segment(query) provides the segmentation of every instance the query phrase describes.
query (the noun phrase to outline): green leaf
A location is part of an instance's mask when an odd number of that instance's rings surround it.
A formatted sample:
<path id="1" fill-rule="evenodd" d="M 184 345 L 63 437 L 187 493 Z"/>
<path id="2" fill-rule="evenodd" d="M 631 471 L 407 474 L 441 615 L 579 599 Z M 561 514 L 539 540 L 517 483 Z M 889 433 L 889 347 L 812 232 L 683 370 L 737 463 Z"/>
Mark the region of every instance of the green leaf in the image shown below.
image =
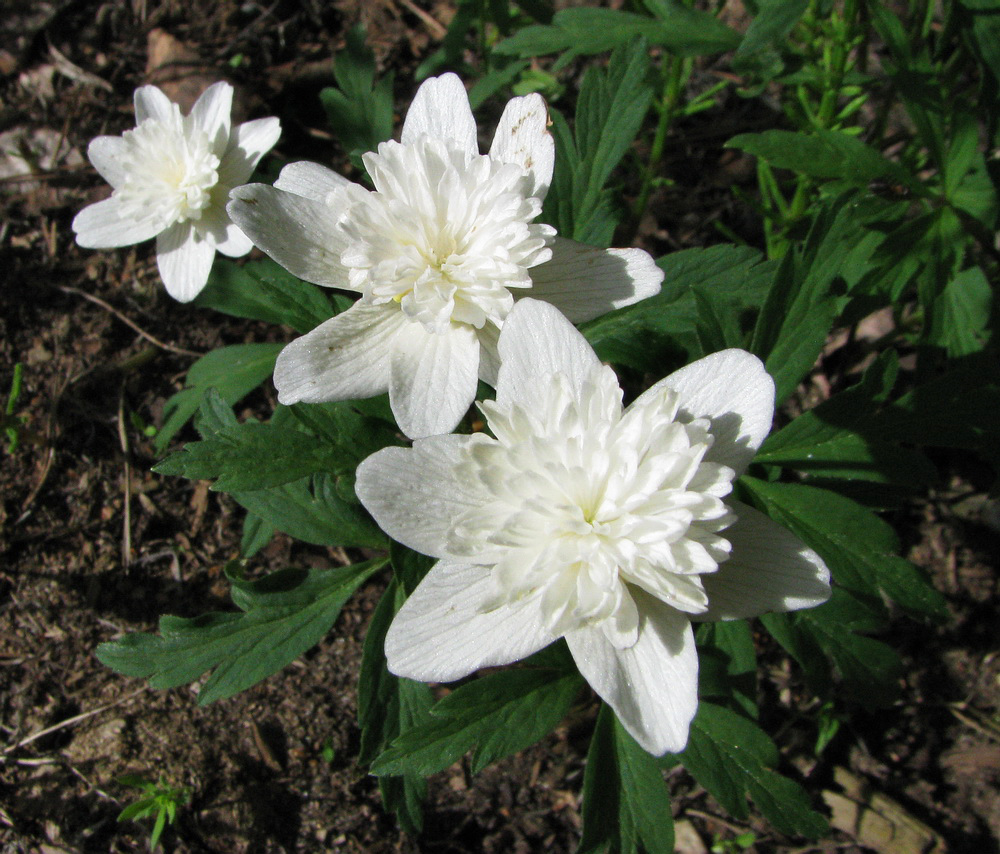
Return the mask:
<path id="1" fill-rule="evenodd" d="M 780 832 L 815 839 L 829 831 L 826 820 L 811 808 L 808 794 L 794 781 L 771 770 L 777 763 L 778 755 L 772 742 L 756 724 L 722 707 L 702 701 L 691 725 L 688 745 L 680 757 L 685 768 L 737 819 L 748 818 L 746 798 L 748 794 L 765 818 Z"/>
<path id="2" fill-rule="evenodd" d="M 268 544 L 275 533 L 275 529 L 253 513 L 247 512 L 244 521 L 240 547 L 240 557 L 245 560 L 250 558 Z"/>
<path id="3" fill-rule="evenodd" d="M 189 370 L 185 382 L 185 388 L 168 399 L 164 407 L 164 420 L 153 444 L 157 452 L 162 452 L 168 443 L 199 408 L 206 390 L 213 387 L 228 405 L 235 404 L 272 374 L 278 353 L 283 349 L 284 344 L 242 344 L 223 347 L 208 353 L 193 364 Z"/>
<path id="4" fill-rule="evenodd" d="M 325 403 L 294 404 L 289 409 L 295 420 L 325 443 L 336 446 L 338 456 L 343 459 L 345 468 L 355 469 L 359 463 L 370 455 L 389 445 L 398 445 L 402 442 L 394 423 L 363 413 L 359 408 L 362 401 L 341 401 Z"/>
<path id="5" fill-rule="evenodd" d="M 386 544 L 385 536 L 355 499 L 347 500 L 353 488 L 353 475 L 336 476 L 325 473 L 318 473 L 294 482 L 267 489 L 248 491 L 235 491 L 230 494 L 235 501 L 276 529 L 294 538 L 317 545 L 383 548 Z"/>
<path id="6" fill-rule="evenodd" d="M 253 261 L 240 266 L 228 261 L 217 260 L 205 288 L 196 297 L 193 304 L 203 308 L 211 308 L 233 316 L 290 326 L 300 333 L 306 333 L 334 315 L 350 306 L 352 301 L 343 295 L 331 294 L 334 304 L 319 287 L 301 281 L 272 260 Z"/>
<path id="7" fill-rule="evenodd" d="M 723 244 L 706 249 L 687 249 L 662 257 L 656 262 L 666 275 L 660 293 L 628 307 L 614 311 L 583 325 L 582 331 L 602 360 L 628 365 L 638 370 L 663 372 L 665 366 L 687 362 L 703 353 L 698 333 L 699 319 L 696 292 L 716 306 L 718 311 L 739 319 L 741 328 L 751 325 L 756 312 L 772 283 L 777 265 L 764 259 L 761 253 L 751 248 Z"/>
<path id="8" fill-rule="evenodd" d="M 786 399 L 812 367 L 820 353 L 836 317 L 848 300 L 840 294 L 850 286 L 845 276 L 858 274 L 850 263 L 853 259 L 852 250 L 868 232 L 867 223 L 854 209 L 855 193 L 846 193 L 818 212 L 801 251 L 790 251 L 783 259 L 754 330 L 750 350 L 762 358 L 776 385 L 776 401 L 780 404 Z"/>
<path id="9" fill-rule="evenodd" d="M 757 717 L 757 656 L 749 623 L 745 620 L 705 622 L 696 629 L 699 654 L 699 697 L 710 697 L 726 699 L 736 709 L 751 717 Z"/>
<path id="10" fill-rule="evenodd" d="M 968 25 L 972 40 L 980 60 L 993 76 L 998 84 L 1000 81 L 1000 17 L 996 0 L 959 0 L 959 6 L 964 7 L 965 17 L 970 21 Z"/>
<path id="11" fill-rule="evenodd" d="M 313 437 L 298 431 L 257 422 L 247 422 L 217 432 L 212 438 L 186 444 L 184 448 L 152 467 L 157 473 L 185 477 L 189 479 L 215 479 L 210 489 L 225 492 L 265 489 L 298 480 L 318 471 L 334 473 L 351 473 L 353 469 L 336 447 L 317 443 Z"/>
<path id="12" fill-rule="evenodd" d="M 589 749 L 584 777 L 582 801 L 583 834 L 577 853 L 606 852 L 657 854 L 674 851 L 674 831 L 669 796 L 658 760 L 642 749 L 620 724 L 609 706 L 602 704 Z"/>
<path id="13" fill-rule="evenodd" d="M 883 610 L 874 608 L 871 599 L 865 600 L 845 588 L 834 586 L 830 601 L 821 606 L 788 614 L 769 614 L 761 617 L 761 621 L 778 642 L 801 664 L 808 681 L 817 694 L 830 695 L 832 688 L 829 660 L 840 673 L 839 695 L 868 708 L 888 708 L 898 699 L 903 666 L 896 652 L 884 643 L 863 635 L 884 630 L 886 626 Z"/>
<path id="14" fill-rule="evenodd" d="M 900 543 L 892 527 L 856 502 L 830 491 L 800 484 L 771 482 L 745 477 L 739 482 L 756 498 L 771 517 L 797 534 L 825 560 L 838 584 L 865 596 L 874 596 L 879 588 L 915 618 L 943 621 L 949 619 L 945 599 L 933 588 L 918 568 L 898 555 Z"/>
<path id="15" fill-rule="evenodd" d="M 754 461 L 780 465 L 806 472 L 814 478 L 872 481 L 912 489 L 924 489 L 938 478 L 936 470 L 925 456 L 917 450 L 903 446 L 894 436 L 886 432 L 880 416 L 887 397 L 895 382 L 898 366 L 894 353 L 889 350 L 866 370 L 861 382 L 804 413 L 777 432 L 770 435 L 759 450 Z"/>
<path id="16" fill-rule="evenodd" d="M 315 644 L 330 630 L 344 603 L 360 584 L 386 564 L 383 559 L 343 568 L 320 570 L 285 569 L 255 582 L 233 581 L 233 594 L 243 611 L 235 613 L 210 613 L 194 618 L 162 616 L 159 625 L 160 635 L 135 633 L 97 647 L 97 656 L 102 663 L 125 675 L 149 679 L 152 688 L 165 689 L 193 682 L 209 670 L 213 671 L 198 693 L 199 706 L 229 697 L 272 675 Z"/>
<path id="17" fill-rule="evenodd" d="M 727 142 L 726 147 L 741 149 L 766 161 L 772 166 L 786 169 L 816 178 L 845 180 L 857 184 L 867 184 L 875 179 L 887 178 L 896 182 L 916 187 L 916 182 L 903 167 L 885 158 L 877 151 L 855 137 L 839 131 L 816 129 L 807 134 L 782 130 L 770 130 L 762 133 L 738 135 Z"/>
<path id="18" fill-rule="evenodd" d="M 612 54 L 606 71 L 596 67 L 589 68 L 583 77 L 577 102 L 575 120 L 575 135 L 570 135 L 564 121 L 553 110 L 553 117 L 557 155 L 552 187 L 546 201 L 545 214 L 563 235 L 594 246 L 609 246 L 619 217 L 611 191 L 604 188 L 612 173 L 634 140 L 644 120 L 652 99 L 652 90 L 648 82 L 649 60 L 644 42 L 638 41 L 620 47 Z"/>
<path id="19" fill-rule="evenodd" d="M 687 8 L 678 3 L 659 2 L 650 5 L 660 14 L 661 20 L 654 20 L 644 16 L 612 9 L 583 7 L 564 9 L 556 13 L 550 25 L 536 25 L 527 27 L 497 45 L 493 51 L 526 59 L 555 52 L 563 53 L 557 64 L 557 68 L 565 65 L 577 56 L 593 54 L 611 50 L 639 37 L 683 56 L 693 56 L 719 53 L 736 48 L 740 39 L 736 33 L 707 13 Z"/>
<path id="20" fill-rule="evenodd" d="M 399 735 L 426 720 L 433 702 L 433 696 L 425 684 L 397 677 L 388 670 L 384 649 L 385 637 L 392 620 L 407 596 L 394 578 L 389 584 L 373 615 L 366 634 L 358 683 L 358 713 L 361 736 L 359 763 L 368 765 Z M 395 814 L 406 833 L 417 833 L 422 827 L 422 802 L 426 795 L 426 782 L 420 774 L 407 774 L 399 777 L 383 776 L 378 781 L 386 808 Z"/>
<path id="21" fill-rule="evenodd" d="M 963 271 L 950 281 L 939 298 L 933 315 L 936 323 L 929 336 L 931 342 L 944 347 L 951 358 L 967 356 L 982 350 L 991 336 L 990 323 L 993 311 L 993 291 L 981 268 L 973 267 Z"/>
<path id="22" fill-rule="evenodd" d="M 391 139 L 393 128 L 393 78 L 390 74 L 377 81 L 374 54 L 366 44 L 366 32 L 363 25 L 358 24 L 348 31 L 345 48 L 334 56 L 334 74 L 338 88 L 329 87 L 320 91 L 320 100 L 326 112 L 332 130 L 348 153 L 374 151 L 381 142 Z"/>
<path id="23" fill-rule="evenodd" d="M 809 4 L 809 0 L 761 0 L 759 10 L 747 30 L 734 56 L 734 64 L 756 52 L 766 49 L 783 40 L 802 16 Z"/>
<path id="24" fill-rule="evenodd" d="M 316 435 L 278 423 L 289 409 L 280 406 L 270 424 L 251 421 L 239 424 L 215 389 L 209 389 L 203 400 L 199 425 L 204 439 L 191 443 L 153 467 L 159 473 L 197 479 L 216 479 L 211 488 L 216 491 L 233 492 L 266 489 L 299 480 L 314 473 L 323 472 L 344 477 L 353 485 L 354 472 L 362 459 L 385 445 L 398 443 L 395 431 L 383 422 L 360 415 L 348 402 L 321 404 L 300 404 L 290 409 L 296 420 Z"/>
<path id="25" fill-rule="evenodd" d="M 1000 420 L 995 416 L 1000 410 L 1000 368 L 993 353 L 986 352 L 965 358 L 961 364 L 914 388 L 903 396 L 881 416 L 881 428 L 899 441 L 931 446 L 970 449 L 992 460 L 1000 444 Z"/>
<path id="26" fill-rule="evenodd" d="M 374 762 L 371 770 L 376 774 L 417 773 L 427 775 L 448 767 L 477 745 L 472 761 L 473 774 L 500 758 L 530 746 L 550 732 L 564 716 L 581 688 L 582 680 L 576 672 L 568 673 L 558 670 L 526 668 L 503 671 L 483 676 L 461 686 L 441 700 L 431 710 L 430 719 L 400 735 Z"/>

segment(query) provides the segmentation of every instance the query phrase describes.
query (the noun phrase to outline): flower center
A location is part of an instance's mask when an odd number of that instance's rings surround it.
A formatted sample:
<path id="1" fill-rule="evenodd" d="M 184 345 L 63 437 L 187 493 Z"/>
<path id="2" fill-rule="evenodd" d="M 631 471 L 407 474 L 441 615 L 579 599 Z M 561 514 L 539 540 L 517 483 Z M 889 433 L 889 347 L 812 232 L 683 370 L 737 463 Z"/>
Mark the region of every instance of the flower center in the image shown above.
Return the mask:
<path id="1" fill-rule="evenodd" d="M 481 155 L 470 156 L 438 139 L 423 137 L 416 144 L 382 143 L 376 153 L 365 154 L 364 161 L 376 189 L 357 200 L 341 223 L 352 244 L 342 255 L 341 262 L 349 269 L 351 282 L 370 304 L 397 302 L 408 318 L 421 323 L 430 331 L 442 331 L 452 322 L 466 323 L 481 329 L 487 321 L 500 326 L 514 303 L 509 289 L 532 287 L 528 269 L 552 257 L 548 245 L 556 232 L 549 226 L 531 222 L 541 211 L 541 200 L 529 194 L 530 180 L 522 168 Z"/>
<path id="2" fill-rule="evenodd" d="M 544 404 L 530 412 L 515 404 L 504 408 L 489 400 L 481 405 L 496 439 L 484 435 L 469 447 L 461 475 L 484 488 L 490 499 L 459 518 L 449 540 L 449 553 L 494 566 L 494 595 L 486 608 L 536 594 L 550 630 L 559 634 L 599 623 L 618 647 L 628 647 L 637 638 L 638 616 L 629 588 L 634 584 L 677 609 L 690 613 L 704 612 L 708 602 L 699 575 L 715 571 L 729 553 L 730 543 L 718 534 L 736 520 L 721 498 L 730 492 L 734 470 L 703 459 L 713 440 L 707 420 L 679 421 L 677 396 L 669 388 L 622 411 L 620 389 L 611 368 L 601 367 L 584 383 L 582 394 L 573 395 L 565 375 L 548 376 Z"/>
<path id="3" fill-rule="evenodd" d="M 178 106 L 174 103 L 171 117 L 164 122 L 149 118 L 140 123 L 135 129 L 124 133 L 123 167 L 126 179 L 114 192 L 120 200 L 122 216 L 138 218 L 157 217 L 165 226 L 178 222 L 200 219 L 205 208 L 210 204 L 212 191 L 218 182 L 219 158 L 213 153 L 209 138 L 204 131 L 190 127 L 186 128 Z"/>

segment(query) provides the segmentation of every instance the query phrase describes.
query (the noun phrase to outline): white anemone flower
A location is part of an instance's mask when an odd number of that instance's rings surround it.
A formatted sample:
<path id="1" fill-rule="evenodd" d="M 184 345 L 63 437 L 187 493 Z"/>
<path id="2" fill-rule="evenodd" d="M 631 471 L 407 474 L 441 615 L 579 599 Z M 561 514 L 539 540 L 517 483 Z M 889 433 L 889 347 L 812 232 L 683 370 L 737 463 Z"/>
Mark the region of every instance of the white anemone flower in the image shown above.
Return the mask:
<path id="1" fill-rule="evenodd" d="M 436 436 L 415 441 L 411 448 L 388 447 L 367 458 L 357 470 L 357 495 L 386 532 L 404 545 L 439 559 L 396 615 L 384 643 L 390 671 L 418 681 L 449 682 L 484 667 L 514 663 L 563 636 L 582 674 L 642 747 L 654 755 L 683 750 L 697 705 L 697 660 L 691 621 L 732 619 L 815 606 L 830 596 L 829 572 L 820 557 L 786 529 L 755 510 L 728 498 L 733 479 L 744 471 L 771 427 L 774 384 L 757 357 L 736 348 L 710 355 L 664 378 L 624 409 L 618 381 L 574 327 L 551 306 L 529 299 L 515 305 L 499 337 L 500 365 L 496 401 L 480 404 L 495 439 L 485 434 Z"/>
<path id="2" fill-rule="evenodd" d="M 400 142 L 388 141 L 362 158 L 376 190 L 372 192 L 315 163 L 301 162 L 286 165 L 273 187 L 254 183 L 234 190 L 229 214 L 263 251 L 299 278 L 319 285 L 347 289 L 362 295 L 354 306 L 289 344 L 278 357 L 274 377 L 281 404 L 366 398 L 387 392 L 399 427 L 412 438 L 452 431 L 475 399 L 478 378 L 495 383 L 497 335 L 519 292 L 555 303 L 575 323 L 657 293 L 664 276 L 647 253 L 636 249 L 599 250 L 556 237 L 551 226 L 535 223 L 553 175 L 554 149 L 544 100 L 537 94 L 511 99 L 504 110 L 488 154 L 480 154 L 475 123 L 464 86 L 453 73 L 423 82 L 406 116 Z"/>
<path id="3" fill-rule="evenodd" d="M 113 188 L 112 197 L 84 208 L 72 223 L 78 245 L 89 248 L 112 248 L 130 245 L 156 237 L 158 270 L 169 294 L 181 303 L 191 301 L 206 284 L 216 251 L 232 257 L 245 256 L 253 244 L 230 219 L 225 208 L 231 188 L 246 183 L 262 156 L 275 145 L 281 132 L 278 118 L 268 117 L 231 127 L 232 86 L 220 81 L 204 91 L 187 116 L 155 85 L 137 88 L 134 97 L 137 126 L 119 137 L 101 136 L 89 143 L 88 159 Z"/>

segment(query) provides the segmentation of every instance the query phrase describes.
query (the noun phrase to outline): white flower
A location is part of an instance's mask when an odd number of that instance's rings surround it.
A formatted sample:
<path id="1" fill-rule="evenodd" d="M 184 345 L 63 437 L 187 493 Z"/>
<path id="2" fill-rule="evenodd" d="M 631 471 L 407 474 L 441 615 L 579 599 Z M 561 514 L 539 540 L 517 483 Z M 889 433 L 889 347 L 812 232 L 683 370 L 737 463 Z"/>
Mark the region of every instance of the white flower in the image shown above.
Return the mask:
<path id="1" fill-rule="evenodd" d="M 275 145 L 281 132 L 278 118 L 258 119 L 231 129 L 232 87 L 223 81 L 206 89 L 187 116 L 156 86 L 143 86 L 134 93 L 137 127 L 119 137 L 103 136 L 92 140 L 87 155 L 98 172 L 113 186 L 111 198 L 84 208 L 72 223 L 78 245 L 89 248 L 121 247 L 157 237 L 157 264 L 168 293 L 181 302 L 190 301 L 204 288 L 217 250 L 232 257 L 246 254 L 253 244 L 228 217 L 225 208 L 231 188 L 247 181 L 262 156 Z"/>
<path id="2" fill-rule="evenodd" d="M 357 473 L 357 496 L 388 534 L 405 545 L 439 559 L 396 616 L 385 640 L 390 671 L 420 681 L 452 681 L 483 667 L 516 662 L 563 636 L 583 675 L 644 749 L 656 755 L 683 749 L 697 704 L 697 662 L 691 621 L 732 619 L 817 605 L 829 598 L 829 572 L 820 558 L 787 530 L 751 508 L 727 498 L 733 479 L 745 469 L 771 427 L 774 384 L 757 358 L 739 349 L 713 354 L 666 377 L 624 409 L 618 381 L 571 324 L 549 305 L 526 299 L 513 308 L 499 337 L 500 366 L 496 401 L 481 405 L 495 439 L 484 434 L 437 436 L 416 441 L 411 448 L 386 448 L 363 461 Z"/>
<path id="3" fill-rule="evenodd" d="M 298 277 L 320 285 L 353 290 L 362 296 L 353 307 L 288 345 L 278 358 L 273 378 L 283 404 L 371 397 L 387 391 L 399 426 L 408 436 L 419 437 L 452 431 L 474 400 L 478 378 L 495 383 L 497 335 L 518 293 L 528 293 L 556 304 L 576 323 L 657 293 L 663 276 L 648 254 L 637 249 L 599 250 L 556 237 L 552 227 L 535 223 L 551 179 L 555 154 L 544 101 L 538 94 L 513 99 L 506 105 L 488 155 L 479 154 L 476 127 L 464 86 L 453 73 L 426 81 L 417 92 L 403 126 L 401 142 L 387 142 L 363 158 L 376 190 L 372 193 L 317 164 L 302 162 L 287 165 L 273 187 L 257 184 L 235 189 L 229 214 L 260 248 Z"/>

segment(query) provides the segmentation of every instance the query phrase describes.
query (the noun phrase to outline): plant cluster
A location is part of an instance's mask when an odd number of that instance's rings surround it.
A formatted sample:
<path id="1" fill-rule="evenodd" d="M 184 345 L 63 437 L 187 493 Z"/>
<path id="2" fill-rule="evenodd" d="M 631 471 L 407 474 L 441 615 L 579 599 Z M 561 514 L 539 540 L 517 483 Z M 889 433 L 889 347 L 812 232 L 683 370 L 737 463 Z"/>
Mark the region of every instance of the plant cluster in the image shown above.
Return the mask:
<path id="1" fill-rule="evenodd" d="M 120 245 L 158 235 L 157 256 L 169 293 L 202 308 L 294 328 L 292 343 L 225 346 L 197 360 L 167 407 L 155 443 L 162 453 L 191 419 L 200 436 L 156 465 L 158 473 L 207 480 L 245 509 L 240 559 L 226 568 L 235 610 L 161 619 L 158 634 L 130 634 L 97 649 L 104 664 L 163 689 L 200 681 L 198 703 L 223 700 L 273 674 L 322 639 L 360 584 L 385 585 L 369 626 L 358 681 L 360 763 L 378 777 L 385 805 L 408 831 L 419 832 L 426 778 L 470 753 L 473 772 L 546 736 L 573 708 L 597 711 L 582 790 L 583 851 L 672 851 L 673 831 L 664 770 L 680 764 L 737 819 L 748 816 L 748 798 L 778 832 L 816 839 L 829 828 L 804 787 L 779 769 L 779 752 L 760 724 L 756 644 L 749 617 L 793 658 L 816 701 L 817 752 L 854 708 L 889 708 L 899 692 L 900 657 L 883 638 L 893 611 L 930 624 L 948 619 L 945 600 L 901 551 L 885 514 L 935 483 L 937 448 L 957 449 L 996 469 L 1000 378 L 993 337 L 998 215 L 997 96 L 1000 79 L 1000 1 L 910 0 L 905 11 L 881 0 L 746 0 L 753 21 L 741 35 L 705 4 L 647 0 L 616 9 L 462 0 L 439 50 L 424 61 L 399 142 L 393 141 L 394 78 L 379 75 L 361 30 L 351 31 L 321 103 L 361 183 L 313 163 L 287 163 L 274 184 L 243 184 L 277 136 L 277 120 L 263 119 L 230 131 L 227 89 L 213 86 L 186 118 L 152 86 L 136 92 L 136 131 L 95 140 L 89 156 L 116 194 L 79 214 L 75 227 L 84 246 Z M 693 115 L 722 111 L 739 98 L 769 104 L 776 128 L 733 136 L 725 145 L 756 157 L 756 187 L 742 193 L 763 224 L 759 249 L 719 222 L 721 243 L 652 257 L 630 244 L 656 196 L 670 190 L 664 155 Z M 799 394 L 831 335 L 881 310 L 892 313 L 891 331 L 872 343 L 864 368 L 810 409 Z M 287 569 L 250 581 L 246 569 L 277 530 L 306 543 L 345 548 L 358 562 L 328 569 Z M 237 419 L 233 406 L 273 375 L 280 401 L 267 421 Z M 482 155 L 471 111 L 510 92 L 489 151 Z M 240 264 L 214 256 L 248 252 L 251 240 L 271 258 Z M 459 681 L 446 693 L 425 684 Z"/>

